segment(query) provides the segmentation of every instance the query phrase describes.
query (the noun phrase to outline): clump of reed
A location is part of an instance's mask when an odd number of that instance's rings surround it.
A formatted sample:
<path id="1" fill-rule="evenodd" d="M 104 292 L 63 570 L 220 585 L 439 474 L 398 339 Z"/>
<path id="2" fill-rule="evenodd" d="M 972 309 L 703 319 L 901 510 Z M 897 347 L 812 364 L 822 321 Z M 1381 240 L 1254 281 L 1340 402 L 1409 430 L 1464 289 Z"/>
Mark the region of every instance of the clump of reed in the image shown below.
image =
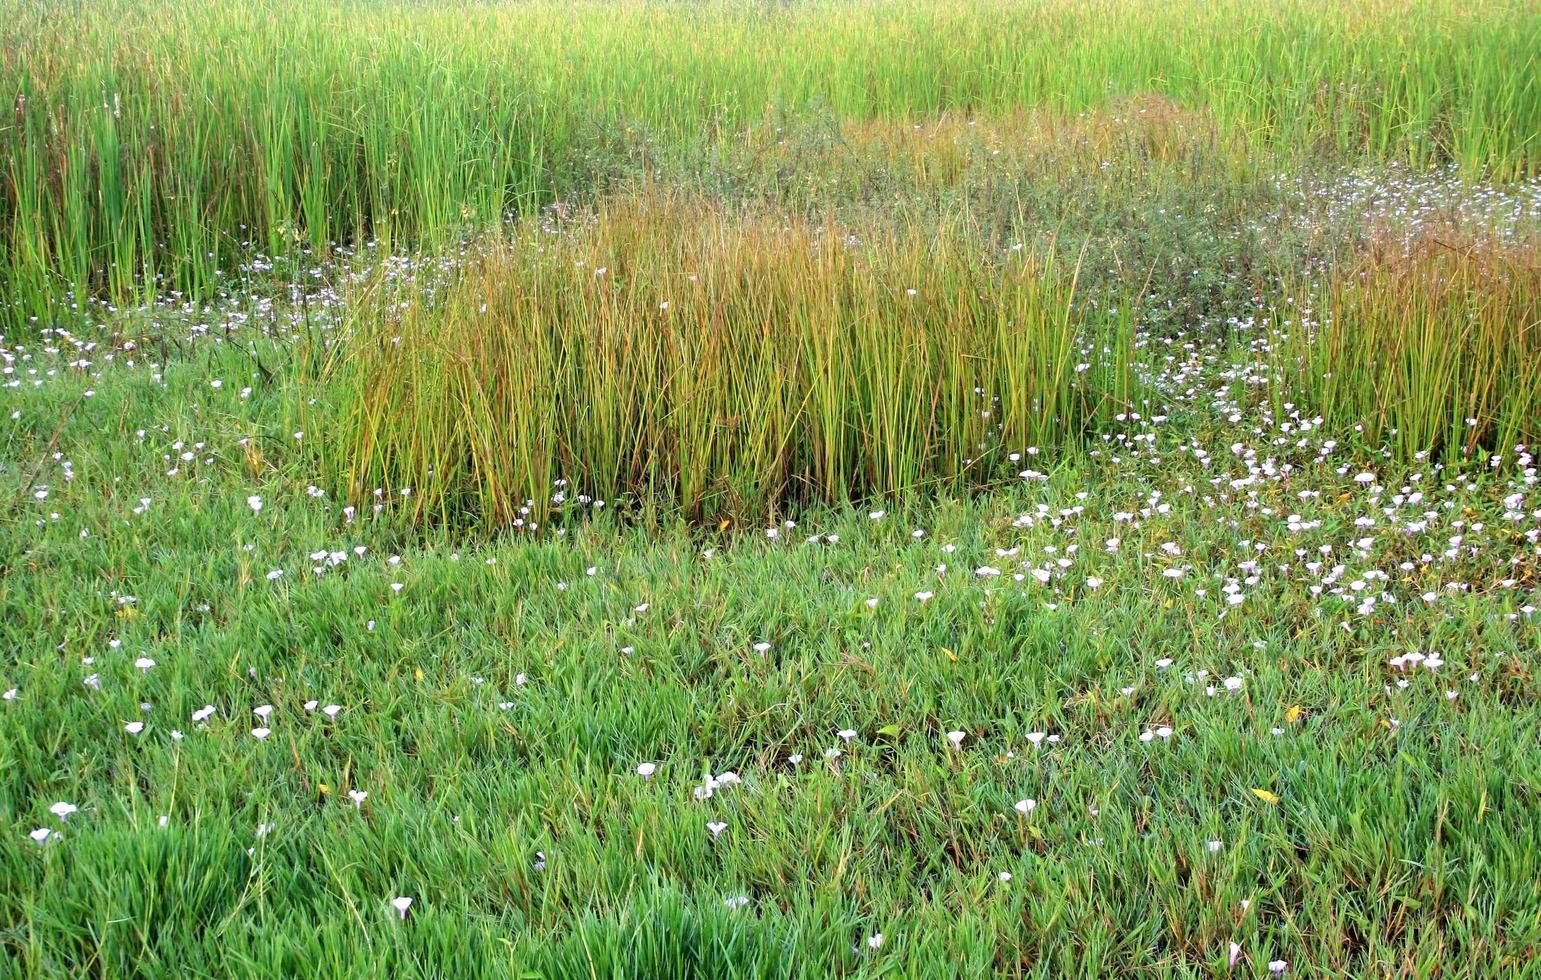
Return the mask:
<path id="1" fill-rule="evenodd" d="M 1028 464 L 1012 454 L 1069 440 L 1128 407 L 1133 329 L 1126 315 L 1095 313 L 1076 302 L 1075 271 L 1030 248 L 991 250 L 960 226 L 857 231 L 760 210 L 730 211 L 690 196 L 643 193 L 604 205 L 588 217 L 524 222 L 513 237 L 479 244 L 446 285 L 404 292 L 379 279 L 359 299 L 352 330 L 327 370 L 338 413 L 335 463 L 355 496 L 379 487 L 412 487 L 420 516 L 470 514 L 495 523 L 540 520 L 554 494 L 670 501 L 694 519 L 769 513 L 801 502 L 846 500 L 917 488 L 962 488 L 1016 475 Z"/>
<path id="2" fill-rule="evenodd" d="M 1408 460 L 1432 455 L 1452 461 L 1541 441 L 1541 252 L 1534 242 L 1465 236 L 1453 231 L 1426 233 L 1414 241 L 1377 244 L 1314 290 L 1300 292 L 1303 316 L 1293 316 L 1276 338 L 1280 380 L 1312 411 L 1337 427 L 1358 426 L 1369 444 L 1386 447 Z"/>

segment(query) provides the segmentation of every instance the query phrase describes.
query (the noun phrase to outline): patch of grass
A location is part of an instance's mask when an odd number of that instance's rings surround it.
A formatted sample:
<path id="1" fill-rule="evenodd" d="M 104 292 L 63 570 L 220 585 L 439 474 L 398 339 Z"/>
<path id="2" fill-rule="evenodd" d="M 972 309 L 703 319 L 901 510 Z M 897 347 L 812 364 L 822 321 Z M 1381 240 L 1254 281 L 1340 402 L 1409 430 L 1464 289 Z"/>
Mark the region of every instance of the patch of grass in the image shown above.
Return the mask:
<path id="1" fill-rule="evenodd" d="M 1430 232 L 1408 245 L 1393 242 L 1371 250 L 1355 263 L 1336 272 L 1319 290 L 1303 293 L 1295 311 L 1277 313 L 1281 329 L 1276 351 L 1284 385 L 1275 388 L 1276 399 L 1292 392 L 1337 430 L 1355 427 L 1370 445 L 1390 444 L 1404 460 L 1436 453 L 1454 461 L 1484 451 L 1501 453 L 1541 439 L 1541 257 L 1531 241 L 1504 241 Z"/>
<path id="2" fill-rule="evenodd" d="M 1025 447 L 1063 444 L 1131 406 L 1133 332 L 1128 313 L 1107 315 L 1076 306 L 1074 272 L 1020 247 L 991 253 L 962 227 L 930 227 L 868 233 L 766 213 L 728 213 L 696 198 L 646 195 L 612 202 L 593 215 L 517 230 L 513 242 L 481 245 L 442 289 L 402 292 L 376 281 L 330 373 L 342 421 L 331 431 L 346 484 L 356 496 L 376 487 L 412 487 L 421 513 L 432 516 L 469 506 L 493 523 L 541 521 L 552 486 L 614 502 L 623 496 L 667 499 L 693 518 L 772 513 L 786 502 L 835 501 L 921 489 L 951 489 L 1017 476 Z"/>

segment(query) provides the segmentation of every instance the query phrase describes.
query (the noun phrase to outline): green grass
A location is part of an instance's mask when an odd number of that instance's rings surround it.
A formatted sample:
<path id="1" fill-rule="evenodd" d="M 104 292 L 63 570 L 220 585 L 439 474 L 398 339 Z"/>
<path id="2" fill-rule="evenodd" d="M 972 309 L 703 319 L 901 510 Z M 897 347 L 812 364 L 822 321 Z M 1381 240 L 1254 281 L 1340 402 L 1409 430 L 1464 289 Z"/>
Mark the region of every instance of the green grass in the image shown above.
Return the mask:
<path id="1" fill-rule="evenodd" d="M 699 977 L 1268 976 L 1541 977 L 1541 633 L 1538 328 L 1537 13 L 1528 3 L 950 2 L 764 3 L 46 2 L 0 1 L 0 74 L 20 97 L 0 122 L 0 431 L 0 976 Z"/>
<path id="2" fill-rule="evenodd" d="M 286 373 L 266 387 L 233 347 L 206 341 L 201 353 L 162 368 L 100 361 L 94 378 L 40 352 L 16 363 L 45 382 L 0 391 L 8 532 L 0 537 L 0 635 L 6 648 L 0 721 L 0 946 L 17 974 L 354 975 L 953 975 L 1115 972 L 1194 977 L 1223 971 L 1230 941 L 1240 944 L 1246 974 L 1287 958 L 1292 974 L 1523 974 L 1538 944 L 1536 619 L 1538 552 L 1534 481 L 1509 470 L 1464 476 L 1375 462 L 1375 484 L 1355 482 L 1367 451 L 1320 452 L 1325 433 L 1296 444 L 1286 419 L 1238 440 L 1201 399 L 1174 398 L 1180 424 L 1131 423 L 1101 448 L 1036 457 L 1049 479 L 971 500 L 911 498 L 875 520 L 863 509 L 810 510 L 793 526 L 706 534 L 657 511 L 626 522 L 571 502 L 539 536 L 473 538 L 418 530 L 395 491 L 349 521 L 340 499 L 308 493 L 316 431 L 294 440 L 293 406 L 313 391 Z M 1439 671 L 1387 666 L 1410 649 L 1444 655 Z M 744 781 L 698 801 L 692 788 L 729 769 Z M 261 704 L 274 705 L 266 741 L 252 737 Z M 47 809 L 58 800 L 81 808 L 62 825 Z M 397 895 L 415 899 L 405 922 L 387 904 Z M 42 846 L 26 836 L 36 826 L 64 834 Z M 335 720 L 303 706 L 340 704 Z"/>
<path id="3" fill-rule="evenodd" d="M 908 0 L 904 3 L 434 3 L 387 0 L 234 2 L 6 0 L 0 76 L 13 107 L 0 122 L 0 274 L 13 326 L 31 315 L 57 321 L 88 296 L 123 301 L 172 290 L 210 295 L 224 270 L 249 253 L 374 240 L 427 247 L 551 198 L 589 193 L 615 161 L 653 146 L 701 153 L 735 145 L 746 128 L 823 111 L 840 121 L 925 119 L 943 111 L 984 114 L 1034 107 L 1069 115 L 1152 94 L 1205 114 L 1246 145 L 1424 165 L 1452 160 L 1474 176 L 1535 174 L 1541 105 L 1536 83 L 1541 24 L 1523 0 L 1393 0 L 1351 5 L 1305 0 L 1277 3 Z"/>

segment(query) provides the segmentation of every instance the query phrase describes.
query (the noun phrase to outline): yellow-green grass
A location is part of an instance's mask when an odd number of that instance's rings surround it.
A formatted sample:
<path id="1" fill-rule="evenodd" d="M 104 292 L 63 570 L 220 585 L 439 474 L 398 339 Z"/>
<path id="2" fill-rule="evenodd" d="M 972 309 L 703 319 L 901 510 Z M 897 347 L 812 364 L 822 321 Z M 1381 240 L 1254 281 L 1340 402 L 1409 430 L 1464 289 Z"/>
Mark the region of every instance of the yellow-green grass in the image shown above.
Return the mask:
<path id="1" fill-rule="evenodd" d="M 9 110 L 0 116 L 0 271 L 12 317 L 51 310 L 50 300 L 84 292 L 124 299 L 173 288 L 208 291 L 239 255 L 370 238 L 423 245 L 547 198 L 587 190 L 611 159 L 730 143 L 748 126 L 821 112 L 840 120 L 905 119 L 1039 107 L 1070 114 L 1148 92 L 1209 114 L 1227 131 L 1282 152 L 1317 149 L 1421 164 L 1446 160 L 1501 176 L 1536 172 L 1541 100 L 1536 84 L 1541 18 L 1521 0 L 1405 0 L 1373 3 L 1108 0 L 813 2 L 434 3 L 300 0 L 99 0 L 82 4 L 0 2 L 0 76 Z"/>
<path id="2" fill-rule="evenodd" d="M 371 285 L 357 300 L 352 330 L 329 367 L 331 422 L 337 468 L 355 495 L 379 487 L 413 487 L 420 514 L 436 515 L 468 508 L 494 522 L 540 519 L 560 479 L 568 496 L 663 498 L 695 518 L 768 512 L 787 501 L 836 501 L 925 487 L 954 488 L 1017 475 L 1024 449 L 1065 442 L 1130 404 L 1132 329 L 1128 316 L 1078 309 L 1070 270 L 1026 247 L 987 251 L 963 226 L 862 232 L 757 211 L 729 212 L 697 198 L 646 192 L 612 201 L 592 215 L 522 224 L 513 240 L 486 241 L 439 287 Z"/>
<path id="3" fill-rule="evenodd" d="M 1274 391 L 1298 395 L 1306 410 L 1321 414 L 1328 425 L 1340 431 L 1355 427 L 1369 444 L 1388 447 L 1404 460 L 1435 452 L 1452 461 L 1484 451 L 1505 452 L 1541 440 L 1541 256 L 1533 244 L 1451 234 L 1429 233 L 1411 245 L 1381 244 L 1334 275 L 1319 289 L 1303 292 L 1299 307 L 1280 317 L 1276 354 L 1284 387 Z"/>

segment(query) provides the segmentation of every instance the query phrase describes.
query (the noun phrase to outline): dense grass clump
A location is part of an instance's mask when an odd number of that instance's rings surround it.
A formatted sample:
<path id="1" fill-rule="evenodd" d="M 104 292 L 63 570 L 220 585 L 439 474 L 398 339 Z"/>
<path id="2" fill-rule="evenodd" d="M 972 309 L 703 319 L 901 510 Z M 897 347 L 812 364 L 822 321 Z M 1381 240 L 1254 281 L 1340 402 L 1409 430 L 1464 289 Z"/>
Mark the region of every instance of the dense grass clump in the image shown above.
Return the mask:
<path id="1" fill-rule="evenodd" d="M 470 505 L 497 522 L 541 514 L 557 481 L 605 500 L 626 493 L 669 499 L 693 516 L 764 511 L 790 499 L 834 501 L 931 485 L 951 487 L 1017 474 L 1022 449 L 1065 441 L 1128 405 L 1132 330 L 1127 313 L 1089 315 L 1074 303 L 1074 272 L 1021 247 L 986 253 L 962 228 L 917 228 L 868 234 L 760 213 L 728 213 L 693 199 L 647 196 L 617 201 L 592 216 L 524 226 L 514 242 L 492 241 L 477 249 L 447 286 L 403 292 L 382 285 L 361 304 L 356 330 L 333 365 L 343 417 L 337 444 L 354 493 L 378 486 L 413 486 L 419 506 L 433 512 Z"/>
<path id="2" fill-rule="evenodd" d="M 1372 445 L 1386 445 L 1407 461 L 1434 452 L 1454 461 L 1482 450 L 1503 452 L 1541 439 L 1541 256 L 1532 244 L 1429 235 L 1406 247 L 1399 244 L 1373 249 L 1308 298 L 1317 305 L 1286 325 L 1280 347 L 1287 377 L 1309 406 L 1340 431 L 1354 425 Z"/>
<path id="3" fill-rule="evenodd" d="M 1251 145 L 1425 164 L 1444 161 L 1505 176 L 1536 172 L 1541 101 L 1536 85 L 1541 19 L 1520 0 L 1407 0 L 1348 5 L 1312 0 L 1281 3 L 1048 0 L 751 3 L 627 0 L 617 3 L 418 3 L 401 0 L 215 0 L 102 0 L 81 4 L 0 1 L 0 84 L 10 109 L 0 117 L 0 277 L 13 316 L 49 311 L 64 296 L 140 297 L 172 289 L 207 293 L 245 253 L 365 240 L 430 244 L 547 199 L 592 190 L 618 159 L 694 152 L 735 141 L 746 126 L 821 110 L 840 120 L 927 118 L 948 110 L 969 114 L 1039 107 L 1071 114 L 1149 93 L 1204 112 Z"/>

